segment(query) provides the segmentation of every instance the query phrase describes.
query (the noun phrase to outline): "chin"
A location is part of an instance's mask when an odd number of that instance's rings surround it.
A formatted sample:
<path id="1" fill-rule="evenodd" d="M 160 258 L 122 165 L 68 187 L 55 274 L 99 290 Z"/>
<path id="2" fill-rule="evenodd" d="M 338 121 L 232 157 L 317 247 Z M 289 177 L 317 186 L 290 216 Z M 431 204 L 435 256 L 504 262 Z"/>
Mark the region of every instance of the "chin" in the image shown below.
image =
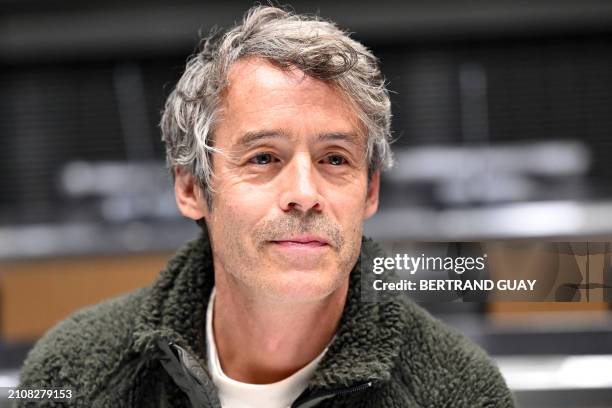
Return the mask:
<path id="1" fill-rule="evenodd" d="M 330 271 L 313 271 L 295 270 L 282 272 L 282 276 L 276 276 L 271 281 L 264 285 L 268 291 L 267 295 L 272 298 L 286 302 L 293 303 L 298 303 L 316 301 L 321 300 L 330 295 L 340 288 L 345 280 L 348 279 L 348 275 L 339 275 L 336 269 L 333 273 Z"/>

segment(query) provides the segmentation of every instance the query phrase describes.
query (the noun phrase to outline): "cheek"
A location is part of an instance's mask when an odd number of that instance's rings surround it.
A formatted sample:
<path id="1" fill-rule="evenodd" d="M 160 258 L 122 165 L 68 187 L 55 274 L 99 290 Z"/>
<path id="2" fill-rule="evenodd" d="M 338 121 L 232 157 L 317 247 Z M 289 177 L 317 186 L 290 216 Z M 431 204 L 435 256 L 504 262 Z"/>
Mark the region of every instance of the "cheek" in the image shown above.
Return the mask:
<path id="1" fill-rule="evenodd" d="M 265 216 L 271 205 L 270 198 L 270 194 L 263 194 L 258 188 L 237 188 L 237 185 L 232 188 L 225 188 L 221 187 L 217 193 L 215 207 L 212 213 L 212 217 L 219 230 L 225 230 L 225 235 L 229 234 L 234 235 L 244 233 L 261 219 Z"/>
<path id="2" fill-rule="evenodd" d="M 236 259 L 235 254 L 244 254 L 251 253 L 250 249 L 252 245 L 248 242 L 250 227 L 253 222 L 249 216 L 249 211 L 243 205 L 244 203 L 239 200 L 228 196 L 224 193 L 218 193 L 209 224 L 209 228 L 215 261 L 219 263 L 229 270 L 236 269 L 232 266 Z"/>
<path id="3" fill-rule="evenodd" d="M 364 221 L 365 211 L 366 190 L 362 186 L 354 185 L 350 185 L 346 188 L 340 189 L 331 189 L 327 195 L 327 200 L 328 204 L 331 208 L 332 212 L 341 225 L 351 225 L 357 223 L 361 224 Z"/>
<path id="4" fill-rule="evenodd" d="M 351 192 L 346 190 L 342 191 L 337 190 L 332 194 L 328 196 L 328 202 L 331 208 L 331 213 L 342 229 L 342 233 L 344 237 L 345 243 L 343 250 L 343 257 L 352 258 L 359 252 L 363 227 L 363 221 L 365 213 L 365 189 L 357 187 L 351 189 Z"/>
<path id="5" fill-rule="evenodd" d="M 236 215 L 247 218 L 260 218 L 264 216 L 271 207 L 273 203 L 273 194 L 260 186 L 246 185 L 236 186 L 230 190 L 223 191 L 225 198 L 225 205 Z"/>

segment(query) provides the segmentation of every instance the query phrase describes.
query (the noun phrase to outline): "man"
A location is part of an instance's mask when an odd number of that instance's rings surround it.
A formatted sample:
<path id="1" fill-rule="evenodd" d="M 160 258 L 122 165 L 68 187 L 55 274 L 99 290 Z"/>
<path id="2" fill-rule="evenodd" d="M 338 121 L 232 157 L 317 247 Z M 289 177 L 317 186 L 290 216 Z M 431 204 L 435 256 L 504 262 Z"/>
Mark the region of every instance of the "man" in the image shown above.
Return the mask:
<path id="1" fill-rule="evenodd" d="M 392 163 L 389 146 L 390 102 L 374 55 L 330 23 L 268 7 L 255 7 L 246 14 L 244 21 L 217 39 L 208 39 L 188 67 L 167 101 L 161 125 L 179 211 L 202 225 L 202 235 L 179 251 L 153 285 L 78 313 L 45 335 L 29 356 L 22 373 L 22 387 L 70 388 L 75 393 L 68 405 L 81 406 L 180 407 L 511 407 L 513 400 L 497 369 L 483 352 L 460 335 L 443 326 L 414 304 L 393 298 L 381 303 L 360 302 L 360 256 L 371 257 L 381 252 L 373 242 L 362 238 L 362 222 L 377 211 L 380 173 Z"/>

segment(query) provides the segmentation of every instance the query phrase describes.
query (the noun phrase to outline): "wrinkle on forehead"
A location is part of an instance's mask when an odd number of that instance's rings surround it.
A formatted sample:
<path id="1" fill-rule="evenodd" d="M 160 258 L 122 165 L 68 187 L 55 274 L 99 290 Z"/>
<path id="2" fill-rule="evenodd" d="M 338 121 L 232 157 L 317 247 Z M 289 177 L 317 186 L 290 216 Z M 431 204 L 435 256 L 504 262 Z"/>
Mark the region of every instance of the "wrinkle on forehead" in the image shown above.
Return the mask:
<path id="1" fill-rule="evenodd" d="M 279 66 L 272 61 L 259 57 L 253 56 L 243 58 L 234 63 L 230 68 L 228 76 L 228 84 L 223 93 L 220 109 L 220 121 L 230 110 L 247 106 L 252 107 L 251 113 L 264 109 L 273 109 L 278 108 L 285 104 L 290 105 L 313 104 L 322 98 L 330 98 L 330 90 L 334 98 L 338 99 L 340 103 L 334 105 L 334 110 L 347 118 L 358 135 L 364 139 L 366 134 L 365 127 L 359 118 L 352 103 L 346 94 L 334 84 L 311 77 L 297 68 L 289 69 Z M 261 104 L 253 103 L 253 99 L 265 94 L 268 98 Z"/>

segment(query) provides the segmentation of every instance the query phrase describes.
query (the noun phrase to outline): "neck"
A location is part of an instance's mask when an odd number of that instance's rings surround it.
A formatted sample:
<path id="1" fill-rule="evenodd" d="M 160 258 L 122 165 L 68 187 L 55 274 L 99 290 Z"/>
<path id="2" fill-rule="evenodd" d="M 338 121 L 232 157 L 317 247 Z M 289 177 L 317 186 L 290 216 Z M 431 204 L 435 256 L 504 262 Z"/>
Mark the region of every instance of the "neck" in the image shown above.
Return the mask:
<path id="1" fill-rule="evenodd" d="M 264 384 L 276 382 L 288 377 L 316 358 L 329 344 L 335 333 L 343 311 L 348 290 L 348 277 L 340 287 L 329 295 L 320 300 L 295 303 L 279 302 L 268 299 L 260 299 L 223 273 L 216 274 L 215 283 L 215 300 L 213 316 L 213 328 L 219 359 L 223 370 L 227 376 L 238 381 L 255 384 Z"/>

